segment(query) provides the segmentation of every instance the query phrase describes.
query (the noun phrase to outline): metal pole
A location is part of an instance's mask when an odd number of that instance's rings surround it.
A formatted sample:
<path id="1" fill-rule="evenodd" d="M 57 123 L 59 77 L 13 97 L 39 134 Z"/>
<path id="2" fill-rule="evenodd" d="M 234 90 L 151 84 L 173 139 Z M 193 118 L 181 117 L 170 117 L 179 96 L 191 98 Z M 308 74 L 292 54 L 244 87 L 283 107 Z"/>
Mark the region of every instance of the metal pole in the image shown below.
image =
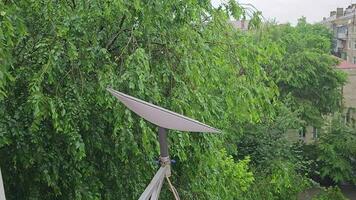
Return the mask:
<path id="1" fill-rule="evenodd" d="M 159 127 L 158 133 L 158 137 L 160 148 L 160 154 L 161 158 L 164 158 L 169 157 L 168 150 L 167 133 L 167 129 L 165 128 Z"/>
<path id="2" fill-rule="evenodd" d="M 161 167 L 167 167 L 166 176 L 169 177 L 171 176 L 171 171 L 170 166 L 171 162 L 169 156 L 168 149 L 168 145 L 167 134 L 168 130 L 165 128 L 159 127 L 158 130 L 158 137 L 160 148 L 160 163 Z"/>
<path id="3" fill-rule="evenodd" d="M 168 152 L 168 147 L 167 134 L 168 130 L 166 128 L 158 127 L 158 139 L 160 147 L 160 161 L 161 167 L 145 190 L 141 195 L 139 199 L 140 200 L 147 200 L 149 199 L 154 200 L 158 200 L 163 182 L 166 177 L 170 177 L 171 175 L 170 160 Z"/>

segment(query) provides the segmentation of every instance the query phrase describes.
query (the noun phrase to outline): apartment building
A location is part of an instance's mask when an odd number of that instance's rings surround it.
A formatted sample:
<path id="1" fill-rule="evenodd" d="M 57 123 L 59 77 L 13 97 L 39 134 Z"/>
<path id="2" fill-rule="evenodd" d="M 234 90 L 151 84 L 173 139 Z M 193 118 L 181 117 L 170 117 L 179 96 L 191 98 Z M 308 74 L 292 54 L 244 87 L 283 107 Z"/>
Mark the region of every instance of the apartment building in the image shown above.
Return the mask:
<path id="1" fill-rule="evenodd" d="M 352 4 L 345 9 L 338 7 L 335 11 L 331 11 L 329 17 L 324 17 L 321 23 L 328 27 L 332 30 L 334 36 L 333 41 L 333 54 L 340 58 L 340 64 L 336 68 L 343 71 L 349 76 L 346 85 L 341 90 L 343 96 L 343 100 L 342 104 L 344 108 L 343 115 L 346 123 L 350 124 L 356 127 L 356 4 Z M 312 126 L 306 126 L 308 127 L 303 127 L 297 130 L 293 129 L 287 131 L 287 139 L 290 141 L 294 141 L 301 140 L 308 144 L 308 143 L 312 143 L 317 140 L 320 129 Z"/>
<path id="2" fill-rule="evenodd" d="M 346 85 L 342 88 L 343 100 L 343 105 L 345 109 L 344 113 L 345 115 L 345 121 L 350 124 L 352 124 L 355 128 L 356 126 L 356 64 L 353 64 L 343 60 L 337 68 L 343 71 L 348 74 L 348 79 Z"/>
<path id="3" fill-rule="evenodd" d="M 340 64 L 336 68 L 343 71 L 348 75 L 348 79 L 346 83 L 341 90 L 343 96 L 343 100 L 342 104 L 344 108 L 343 112 L 343 116 L 345 120 L 345 123 L 347 123 L 355 128 L 356 128 L 356 64 L 349 63 L 345 60 L 340 60 Z M 318 128 L 311 126 L 306 126 L 308 127 L 303 127 L 297 130 L 295 129 L 288 130 L 287 135 L 287 139 L 290 141 L 296 141 L 301 140 L 308 144 L 312 143 L 317 140 L 320 131 Z"/>
<path id="4" fill-rule="evenodd" d="M 343 98 L 344 98 L 343 105 L 345 109 L 344 112 L 346 121 L 353 124 L 355 127 L 356 113 L 356 4 L 350 4 L 346 9 L 342 8 L 338 8 L 334 11 L 331 11 L 329 17 L 324 17 L 321 23 L 325 25 L 330 28 L 333 32 L 334 37 L 333 40 L 333 52 L 335 56 L 341 58 L 340 65 L 336 67 L 348 74 L 348 80 L 346 85 L 342 88 Z"/>
<path id="5" fill-rule="evenodd" d="M 352 64 L 356 64 L 356 4 L 352 4 L 345 9 L 343 8 L 337 8 L 335 11 L 331 11 L 329 17 L 324 17 L 321 23 L 330 28 L 333 32 L 334 37 L 333 40 L 333 53 L 334 55 L 343 59 Z"/>

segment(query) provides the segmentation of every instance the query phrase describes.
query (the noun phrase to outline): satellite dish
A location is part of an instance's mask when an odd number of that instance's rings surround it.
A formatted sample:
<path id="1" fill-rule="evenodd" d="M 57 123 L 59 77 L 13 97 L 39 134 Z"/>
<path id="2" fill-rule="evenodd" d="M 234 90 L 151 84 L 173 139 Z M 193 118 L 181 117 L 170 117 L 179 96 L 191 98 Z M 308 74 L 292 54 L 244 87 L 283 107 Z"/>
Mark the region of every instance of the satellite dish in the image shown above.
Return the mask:
<path id="1" fill-rule="evenodd" d="M 137 114 L 148 121 L 158 126 L 163 128 L 181 131 L 196 132 L 220 133 L 220 130 L 209 126 L 198 121 L 179 114 L 166 109 L 144 101 L 128 95 L 111 89 L 107 89 L 110 93 L 119 99 L 124 105 Z"/>
<path id="2" fill-rule="evenodd" d="M 198 121 L 166 109 L 144 101 L 109 88 L 107 90 L 113 95 L 128 108 L 143 118 L 159 127 L 158 132 L 158 139 L 160 146 L 160 162 L 161 166 L 160 168 L 144 191 L 140 196 L 139 200 L 158 200 L 160 191 L 163 184 L 164 179 L 166 178 L 169 184 L 169 186 L 176 200 L 180 199 L 177 191 L 170 182 L 169 178 L 171 175 L 170 160 L 168 152 L 167 131 L 169 129 L 183 131 L 194 132 L 220 133 L 221 131 Z"/>

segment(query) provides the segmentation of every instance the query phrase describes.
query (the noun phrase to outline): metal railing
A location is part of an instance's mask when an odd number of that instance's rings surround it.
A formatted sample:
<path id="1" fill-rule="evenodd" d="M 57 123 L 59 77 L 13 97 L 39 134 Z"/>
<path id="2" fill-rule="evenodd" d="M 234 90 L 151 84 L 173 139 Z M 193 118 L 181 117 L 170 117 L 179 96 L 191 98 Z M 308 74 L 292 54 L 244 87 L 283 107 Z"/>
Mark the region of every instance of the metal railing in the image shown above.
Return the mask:
<path id="1" fill-rule="evenodd" d="M 165 178 L 166 178 L 172 192 L 176 200 L 178 200 L 180 199 L 177 192 L 170 182 L 169 178 L 171 174 L 170 167 L 170 165 L 165 165 L 167 166 L 161 166 L 160 168 L 144 191 L 141 195 L 139 199 L 140 200 L 158 200 L 161 189 Z"/>
<path id="2" fill-rule="evenodd" d="M 1 168 L 0 171 L 0 200 L 5 200 L 6 198 L 5 199 L 5 194 L 3 182 L 1 171 Z"/>

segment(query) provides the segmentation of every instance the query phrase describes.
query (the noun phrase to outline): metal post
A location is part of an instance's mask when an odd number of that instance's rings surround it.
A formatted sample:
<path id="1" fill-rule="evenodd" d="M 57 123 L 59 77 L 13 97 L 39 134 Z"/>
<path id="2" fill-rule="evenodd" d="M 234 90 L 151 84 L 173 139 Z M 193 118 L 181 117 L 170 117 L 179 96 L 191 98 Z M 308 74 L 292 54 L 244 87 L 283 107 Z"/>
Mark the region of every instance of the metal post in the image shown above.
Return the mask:
<path id="1" fill-rule="evenodd" d="M 139 199 L 140 200 L 147 200 L 149 199 L 154 200 L 158 200 L 163 182 L 166 177 L 170 177 L 171 175 L 170 160 L 168 152 L 167 130 L 166 128 L 158 127 L 158 139 L 160 147 L 160 161 L 161 167 L 145 190 L 141 195 Z"/>
<path id="2" fill-rule="evenodd" d="M 166 176 L 169 177 L 171 176 L 171 170 L 170 166 L 171 162 L 169 156 L 168 149 L 168 145 L 167 134 L 168 130 L 165 128 L 159 127 L 158 130 L 158 137 L 160 148 L 160 163 L 161 167 L 167 167 Z"/>
<path id="3" fill-rule="evenodd" d="M 165 128 L 159 127 L 158 133 L 158 137 L 160 148 L 160 154 L 161 158 L 164 158 L 169 157 L 168 150 L 167 133 L 167 129 Z"/>

